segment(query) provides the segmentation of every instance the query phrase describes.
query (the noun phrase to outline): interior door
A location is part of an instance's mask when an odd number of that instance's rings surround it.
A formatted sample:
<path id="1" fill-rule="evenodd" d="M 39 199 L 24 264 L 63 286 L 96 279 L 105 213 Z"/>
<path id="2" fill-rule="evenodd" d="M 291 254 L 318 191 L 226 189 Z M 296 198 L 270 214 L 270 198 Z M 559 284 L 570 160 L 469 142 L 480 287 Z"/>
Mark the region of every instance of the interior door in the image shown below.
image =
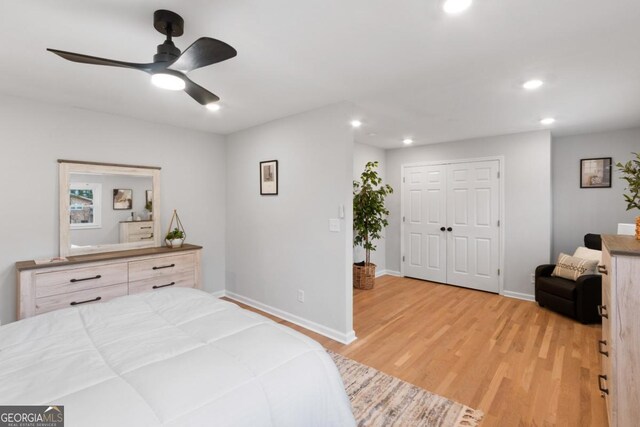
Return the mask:
<path id="1" fill-rule="evenodd" d="M 499 292 L 499 205 L 499 162 L 495 161 L 449 164 L 447 170 L 447 231 L 447 270 L 447 283 L 497 293 Z"/>
<path id="2" fill-rule="evenodd" d="M 446 260 L 446 240 L 447 236 L 446 227 L 446 165 L 436 165 L 434 166 L 420 166 L 404 167 L 404 174 L 403 190 L 404 198 L 404 253 L 403 257 L 404 275 L 410 277 L 437 282 L 446 282 L 447 273 Z"/>

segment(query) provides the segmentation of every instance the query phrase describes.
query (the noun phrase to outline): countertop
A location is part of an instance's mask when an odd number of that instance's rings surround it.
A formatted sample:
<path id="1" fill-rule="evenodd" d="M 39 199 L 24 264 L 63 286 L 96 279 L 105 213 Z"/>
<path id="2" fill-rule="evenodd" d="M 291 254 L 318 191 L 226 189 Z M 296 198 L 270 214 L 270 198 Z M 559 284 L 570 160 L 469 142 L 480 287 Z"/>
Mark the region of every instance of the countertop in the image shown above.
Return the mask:
<path id="1" fill-rule="evenodd" d="M 636 240 L 635 236 L 621 235 L 603 235 L 602 238 L 603 243 L 608 249 L 611 255 L 636 256 L 640 257 L 640 240 Z"/>
<path id="2" fill-rule="evenodd" d="M 127 258 L 154 255 L 168 254 L 174 252 L 203 249 L 201 246 L 188 244 L 184 244 L 179 248 L 158 247 L 109 252 L 72 256 L 67 256 L 67 261 L 41 264 L 36 264 L 33 260 L 16 262 L 16 267 L 17 271 L 31 270 L 55 267 L 59 267 L 93 262 L 108 261 Z"/>

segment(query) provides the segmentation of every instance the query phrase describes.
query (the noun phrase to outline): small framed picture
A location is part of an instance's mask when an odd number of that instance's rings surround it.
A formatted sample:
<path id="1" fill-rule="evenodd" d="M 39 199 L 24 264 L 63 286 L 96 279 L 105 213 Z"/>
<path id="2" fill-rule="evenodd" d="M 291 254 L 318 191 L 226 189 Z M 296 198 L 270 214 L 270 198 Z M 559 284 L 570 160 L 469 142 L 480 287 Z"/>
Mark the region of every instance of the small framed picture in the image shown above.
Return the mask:
<path id="1" fill-rule="evenodd" d="M 612 157 L 606 157 L 604 158 L 600 158 L 580 159 L 580 188 L 611 188 L 612 179 Z"/>
<path id="2" fill-rule="evenodd" d="M 146 190 L 145 193 L 145 206 L 147 206 L 153 199 L 153 191 L 151 190 Z"/>
<path id="3" fill-rule="evenodd" d="M 132 210 L 132 189 L 113 189 L 113 210 Z"/>
<path id="4" fill-rule="evenodd" d="M 267 161 L 260 162 L 260 195 L 278 195 L 278 160 L 271 160 Z"/>

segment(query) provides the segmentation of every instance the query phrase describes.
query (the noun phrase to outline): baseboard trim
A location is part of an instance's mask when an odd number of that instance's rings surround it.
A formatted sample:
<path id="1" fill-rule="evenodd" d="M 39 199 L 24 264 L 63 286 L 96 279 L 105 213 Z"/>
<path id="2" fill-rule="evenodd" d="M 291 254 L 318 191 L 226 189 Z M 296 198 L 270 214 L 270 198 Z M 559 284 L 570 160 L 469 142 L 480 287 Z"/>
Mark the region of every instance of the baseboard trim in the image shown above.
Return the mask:
<path id="1" fill-rule="evenodd" d="M 290 313 L 254 300 L 250 298 L 228 291 L 223 291 L 224 296 L 228 298 L 247 305 L 289 322 L 334 340 L 343 344 L 349 344 L 356 340 L 355 331 L 351 331 L 346 334 L 311 321 Z"/>
<path id="2" fill-rule="evenodd" d="M 402 277 L 402 275 L 400 272 L 391 270 L 384 269 L 377 272 L 375 277 L 380 277 L 384 275 L 388 275 L 398 277 Z"/>
<path id="3" fill-rule="evenodd" d="M 535 296 L 533 295 L 527 294 L 511 291 L 506 291 L 506 290 L 502 292 L 502 295 L 506 297 L 517 299 L 528 301 L 535 301 Z"/>

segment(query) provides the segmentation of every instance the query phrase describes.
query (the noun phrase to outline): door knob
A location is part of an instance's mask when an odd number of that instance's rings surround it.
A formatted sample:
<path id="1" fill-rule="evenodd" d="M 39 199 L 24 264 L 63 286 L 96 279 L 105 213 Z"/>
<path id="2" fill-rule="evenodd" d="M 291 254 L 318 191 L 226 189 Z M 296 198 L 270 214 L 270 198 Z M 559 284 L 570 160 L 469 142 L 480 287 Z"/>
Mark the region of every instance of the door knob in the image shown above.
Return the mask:
<path id="1" fill-rule="evenodd" d="M 446 230 L 445 227 L 441 227 L 440 230 L 440 231 L 444 232 Z"/>
<path id="2" fill-rule="evenodd" d="M 447 230 L 447 231 L 451 232 L 452 231 L 452 227 L 448 227 Z"/>

